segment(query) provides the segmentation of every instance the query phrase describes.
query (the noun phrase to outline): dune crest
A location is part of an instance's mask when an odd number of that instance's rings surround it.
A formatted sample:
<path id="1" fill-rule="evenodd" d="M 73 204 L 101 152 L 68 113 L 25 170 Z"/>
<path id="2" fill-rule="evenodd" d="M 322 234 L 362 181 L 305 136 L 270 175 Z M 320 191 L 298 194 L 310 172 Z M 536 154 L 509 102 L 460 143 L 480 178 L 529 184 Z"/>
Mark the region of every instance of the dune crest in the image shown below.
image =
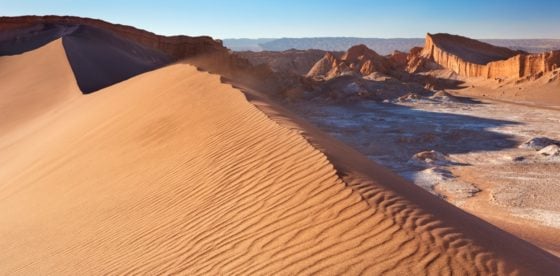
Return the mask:
<path id="1" fill-rule="evenodd" d="M 58 39 L 39 49 L 20 55 L 0 57 L 0 82 L 2 87 L 0 91 L 0 136 L 7 133 L 15 127 L 19 127 L 36 118 L 50 111 L 67 100 L 80 95 L 80 91 L 76 84 L 73 72 L 67 60 L 62 41 Z"/>

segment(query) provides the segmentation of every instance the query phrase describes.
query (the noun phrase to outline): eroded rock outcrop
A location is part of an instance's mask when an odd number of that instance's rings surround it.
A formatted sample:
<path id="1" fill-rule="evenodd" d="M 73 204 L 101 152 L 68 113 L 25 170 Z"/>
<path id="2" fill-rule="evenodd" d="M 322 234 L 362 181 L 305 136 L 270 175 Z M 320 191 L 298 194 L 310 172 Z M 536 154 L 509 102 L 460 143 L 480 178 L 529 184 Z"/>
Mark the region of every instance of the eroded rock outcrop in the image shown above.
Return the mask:
<path id="1" fill-rule="evenodd" d="M 486 43 L 460 36 L 445 34 L 427 34 L 424 48 L 420 51 L 414 48 L 409 59 L 408 68 L 409 72 L 416 72 L 422 70 L 427 60 L 432 61 L 445 68 L 450 69 L 462 76 L 467 77 L 500 78 L 512 78 L 516 79 L 548 72 L 560 67 L 560 51 L 554 51 L 536 54 L 530 54 L 520 51 L 514 51 L 508 48 L 494 46 Z"/>
<path id="2" fill-rule="evenodd" d="M 331 53 L 326 53 L 324 57 L 315 64 L 308 73 L 306 77 L 315 78 L 331 79 L 338 76 L 355 74 L 363 76 L 366 76 L 376 72 L 379 73 L 388 73 L 393 67 L 392 63 L 386 58 L 378 54 L 363 44 L 354 46 L 349 49 L 339 58 L 338 58 Z"/>
<path id="3" fill-rule="evenodd" d="M 340 60 L 334 56 L 331 52 L 327 52 L 321 59 L 314 64 L 307 74 L 307 77 L 328 77 L 331 71 L 339 66 Z"/>
<path id="4" fill-rule="evenodd" d="M 389 61 L 396 69 L 403 70 L 406 68 L 408 59 L 408 53 L 407 53 L 400 51 L 395 50 L 393 53 L 388 56 Z"/>

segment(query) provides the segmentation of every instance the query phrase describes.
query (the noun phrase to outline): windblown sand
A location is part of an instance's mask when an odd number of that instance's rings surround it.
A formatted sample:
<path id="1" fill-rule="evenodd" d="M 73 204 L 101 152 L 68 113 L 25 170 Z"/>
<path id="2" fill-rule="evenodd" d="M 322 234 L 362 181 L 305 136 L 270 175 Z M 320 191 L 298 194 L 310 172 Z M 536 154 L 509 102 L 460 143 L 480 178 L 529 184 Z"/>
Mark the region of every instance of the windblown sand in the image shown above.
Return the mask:
<path id="1" fill-rule="evenodd" d="M 14 128 L 19 127 L 52 110 L 61 103 L 73 97 L 81 94 L 78 88 L 73 74 L 62 48 L 61 40 L 57 40 L 38 50 L 29 52 L 23 55 L 0 57 L 0 81 L 1 85 L 0 110 L 0 136 L 7 133 Z"/>
<path id="2" fill-rule="evenodd" d="M 378 171 L 359 158 L 347 159 L 341 152 L 353 158 L 355 153 L 337 144 L 323 143 L 325 154 L 309 143 L 301 133 L 271 119 L 249 102 L 241 91 L 221 82 L 218 76 L 199 71 L 191 65 L 177 64 L 144 74 L 89 95 L 79 94 L 60 39 L 32 52 L 0 59 L 0 96 L 3 108 L 0 139 L 0 271 L 4 274 L 148 274 L 227 275 L 326 274 L 493 274 L 546 274 L 560 269 L 556 258 L 457 209 L 399 178 Z M 343 175 L 330 161 L 351 163 L 372 175 Z M 305 135 L 314 135 L 311 129 Z"/>

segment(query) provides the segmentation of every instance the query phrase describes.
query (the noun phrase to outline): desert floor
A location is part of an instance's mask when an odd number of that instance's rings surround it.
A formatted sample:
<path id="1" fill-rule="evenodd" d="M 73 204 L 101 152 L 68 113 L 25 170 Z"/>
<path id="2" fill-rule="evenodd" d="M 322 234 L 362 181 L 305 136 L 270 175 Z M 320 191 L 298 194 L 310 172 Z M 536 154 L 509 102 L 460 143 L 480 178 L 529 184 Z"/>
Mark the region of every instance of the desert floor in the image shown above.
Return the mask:
<path id="1" fill-rule="evenodd" d="M 560 196 L 560 157 L 543 156 L 535 150 L 518 148 L 520 144 L 532 138 L 541 136 L 560 139 L 560 109 L 545 108 L 486 100 L 448 96 L 435 96 L 428 98 L 395 100 L 382 103 L 364 102 L 346 104 L 322 102 L 292 104 L 293 109 L 332 136 L 350 145 L 371 159 L 390 168 L 421 187 L 463 209 L 524 238 L 556 254 L 560 254 L 560 239 L 557 234 L 560 229 L 560 204 L 557 200 Z M 441 160 L 420 160 L 413 158 L 414 154 L 432 150 L 442 153 Z"/>

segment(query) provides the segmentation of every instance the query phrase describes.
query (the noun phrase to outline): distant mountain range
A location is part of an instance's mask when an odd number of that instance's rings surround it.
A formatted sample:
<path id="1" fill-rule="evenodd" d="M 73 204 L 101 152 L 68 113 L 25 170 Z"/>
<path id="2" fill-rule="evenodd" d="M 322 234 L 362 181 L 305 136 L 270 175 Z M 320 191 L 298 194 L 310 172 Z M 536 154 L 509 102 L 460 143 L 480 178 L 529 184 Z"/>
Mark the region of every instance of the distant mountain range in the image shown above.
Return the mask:
<path id="1" fill-rule="evenodd" d="M 257 39 L 223 39 L 224 45 L 234 51 L 283 51 L 291 49 L 305 50 L 310 49 L 318 49 L 328 51 L 345 51 L 354 45 L 363 44 L 383 55 L 389 54 L 396 50 L 400 51 L 407 52 L 412 48 L 424 45 L 424 38 L 393 38 L 389 39 L 377 38 L 337 37 L 322 37 L 320 38 L 285 38 L 275 39 L 271 38 Z M 482 39 L 481 41 L 489 43 L 498 46 L 507 47 L 516 50 L 521 50 L 533 53 L 554 50 L 560 50 L 560 39 Z"/>
<path id="2" fill-rule="evenodd" d="M 261 51 L 265 50 L 262 45 L 273 41 L 278 39 L 269 38 L 251 39 L 242 38 L 240 39 L 224 39 L 223 41 L 225 46 L 232 50 L 237 51 Z"/>

